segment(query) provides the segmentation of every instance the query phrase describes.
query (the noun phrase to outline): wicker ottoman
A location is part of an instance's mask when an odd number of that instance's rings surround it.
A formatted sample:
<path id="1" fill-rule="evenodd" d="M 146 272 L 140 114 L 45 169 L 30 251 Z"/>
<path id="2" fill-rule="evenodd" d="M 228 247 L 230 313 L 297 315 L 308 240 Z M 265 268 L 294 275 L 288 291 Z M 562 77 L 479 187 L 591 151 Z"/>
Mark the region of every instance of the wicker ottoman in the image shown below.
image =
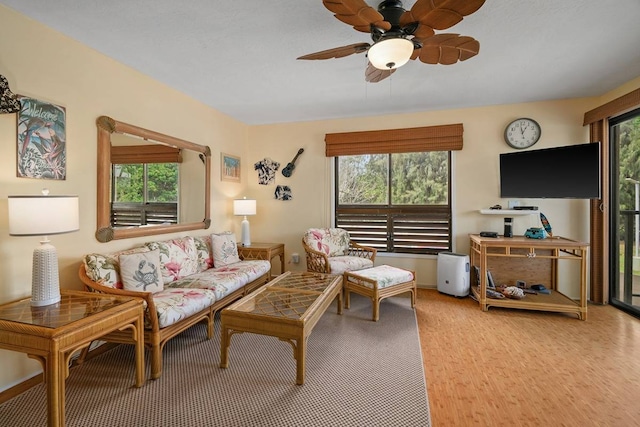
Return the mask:
<path id="1" fill-rule="evenodd" d="M 415 304 L 416 294 L 415 272 L 386 265 L 382 265 L 372 268 L 344 273 L 345 308 L 349 309 L 350 301 L 350 292 L 354 292 L 361 295 L 368 297 L 372 300 L 373 310 L 372 321 L 379 321 L 379 306 L 381 300 L 396 295 L 408 292 L 411 292 L 411 307 L 413 308 Z"/>

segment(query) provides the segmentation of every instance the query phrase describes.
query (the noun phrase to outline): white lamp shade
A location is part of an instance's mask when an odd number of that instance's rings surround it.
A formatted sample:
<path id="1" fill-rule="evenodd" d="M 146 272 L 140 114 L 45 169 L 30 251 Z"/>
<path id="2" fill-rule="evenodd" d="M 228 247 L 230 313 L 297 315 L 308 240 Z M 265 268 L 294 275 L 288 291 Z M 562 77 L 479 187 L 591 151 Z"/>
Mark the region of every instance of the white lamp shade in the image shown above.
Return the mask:
<path id="1" fill-rule="evenodd" d="M 413 42 L 404 38 L 390 38 L 379 41 L 369 48 L 367 55 L 370 63 L 377 69 L 386 70 L 394 69 L 405 65 L 409 60 L 414 50 Z"/>
<path id="2" fill-rule="evenodd" d="M 32 272 L 32 306 L 44 306 L 57 303 L 61 300 L 59 282 L 58 261 L 56 249 L 50 242 L 46 236 L 77 231 L 79 227 L 79 205 L 77 196 L 49 196 L 46 189 L 44 195 L 32 196 L 8 196 L 9 234 L 13 236 L 45 236 L 33 253 Z"/>
<path id="3" fill-rule="evenodd" d="M 256 215 L 256 200 L 250 199 L 235 199 L 233 205 L 234 215 L 246 216 L 249 215 Z"/>
<path id="4" fill-rule="evenodd" d="M 77 196 L 61 196 L 36 195 L 32 196 L 8 196 L 9 234 L 13 236 L 42 236 L 66 233 L 79 230 L 79 212 Z"/>

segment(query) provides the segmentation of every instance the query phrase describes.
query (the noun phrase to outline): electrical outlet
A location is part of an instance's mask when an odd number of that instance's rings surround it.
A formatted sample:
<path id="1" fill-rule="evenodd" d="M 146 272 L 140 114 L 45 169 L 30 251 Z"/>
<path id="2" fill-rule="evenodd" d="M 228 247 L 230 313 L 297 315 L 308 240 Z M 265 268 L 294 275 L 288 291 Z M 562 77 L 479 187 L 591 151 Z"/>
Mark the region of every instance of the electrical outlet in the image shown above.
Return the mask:
<path id="1" fill-rule="evenodd" d="M 293 253 L 291 256 L 292 262 L 296 264 L 298 264 L 300 261 L 299 254 L 297 253 Z"/>

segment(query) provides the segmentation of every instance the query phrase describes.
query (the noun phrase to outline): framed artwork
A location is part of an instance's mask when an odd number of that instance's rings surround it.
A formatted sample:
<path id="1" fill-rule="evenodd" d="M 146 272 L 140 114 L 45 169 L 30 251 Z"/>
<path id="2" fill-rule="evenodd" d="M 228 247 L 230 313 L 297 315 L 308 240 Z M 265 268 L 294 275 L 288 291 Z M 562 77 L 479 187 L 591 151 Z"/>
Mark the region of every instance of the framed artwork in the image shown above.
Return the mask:
<path id="1" fill-rule="evenodd" d="M 241 161 L 240 157 L 235 156 L 223 153 L 221 153 L 221 180 L 235 182 L 239 183 L 241 180 Z"/>
<path id="2" fill-rule="evenodd" d="M 17 176 L 30 178 L 62 180 L 66 180 L 66 111 L 64 107 L 41 101 L 30 97 L 18 95 L 21 107 L 17 117 Z"/>

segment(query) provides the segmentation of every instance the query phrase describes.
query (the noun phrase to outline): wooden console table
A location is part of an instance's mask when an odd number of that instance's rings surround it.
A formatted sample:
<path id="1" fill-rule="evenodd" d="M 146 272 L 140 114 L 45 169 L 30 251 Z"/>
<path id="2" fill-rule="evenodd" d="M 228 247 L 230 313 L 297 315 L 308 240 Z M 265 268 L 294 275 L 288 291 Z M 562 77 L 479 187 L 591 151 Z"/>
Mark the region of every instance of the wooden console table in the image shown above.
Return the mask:
<path id="1" fill-rule="evenodd" d="M 65 380 L 69 374 L 69 360 L 75 352 L 86 347 L 93 341 L 112 331 L 130 329 L 135 340 L 136 386 L 141 387 L 144 382 L 144 338 L 143 299 L 67 290 L 61 290 L 61 301 L 55 304 L 39 307 L 32 307 L 28 298 L 5 304 L 0 306 L 0 348 L 25 353 L 42 364 L 47 393 L 48 419 L 48 426 L 65 426 Z"/>
<path id="2" fill-rule="evenodd" d="M 472 279 L 471 291 L 478 301 L 482 310 L 487 311 L 490 306 L 534 310 L 572 313 L 577 315 L 580 320 L 587 320 L 587 285 L 586 281 L 588 244 L 560 237 L 554 237 L 543 239 L 532 239 L 522 236 L 490 238 L 472 234 L 470 238 L 470 264 L 479 268 L 480 286 L 476 286 Z M 487 271 L 490 271 L 496 286 L 500 285 L 515 286 L 517 280 L 522 280 L 529 284 L 542 284 L 551 290 L 551 294 L 528 294 L 521 300 L 505 298 L 499 299 L 486 297 L 487 281 Z M 580 298 L 577 302 L 558 291 L 558 263 L 561 259 L 580 263 Z M 472 270 L 471 278 L 475 278 Z"/>
<path id="3" fill-rule="evenodd" d="M 277 256 L 279 255 L 281 267 L 280 274 L 285 273 L 285 251 L 283 243 L 253 243 L 249 246 L 238 245 L 238 253 L 243 260 L 266 260 L 270 261 Z M 272 276 L 270 271 L 269 276 L 269 281 Z"/>

